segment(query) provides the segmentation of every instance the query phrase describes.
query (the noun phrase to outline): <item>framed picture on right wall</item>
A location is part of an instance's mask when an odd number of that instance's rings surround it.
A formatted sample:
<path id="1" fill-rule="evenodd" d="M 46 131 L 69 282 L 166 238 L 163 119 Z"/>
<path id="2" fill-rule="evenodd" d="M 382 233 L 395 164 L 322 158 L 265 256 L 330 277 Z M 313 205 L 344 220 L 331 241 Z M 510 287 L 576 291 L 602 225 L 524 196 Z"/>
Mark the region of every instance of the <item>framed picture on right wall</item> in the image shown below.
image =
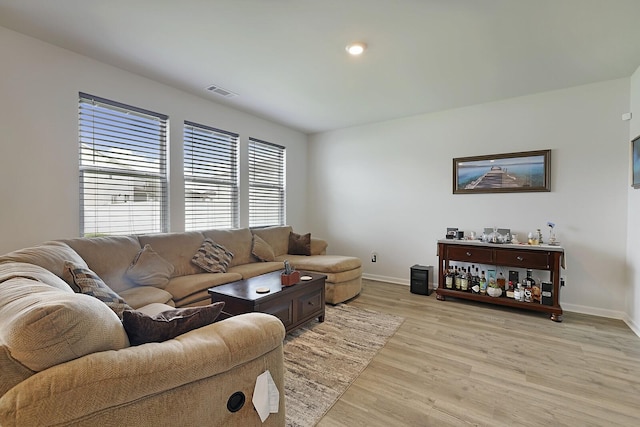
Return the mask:
<path id="1" fill-rule="evenodd" d="M 640 188 L 640 136 L 637 136 L 632 142 L 632 187 L 637 189 Z"/>

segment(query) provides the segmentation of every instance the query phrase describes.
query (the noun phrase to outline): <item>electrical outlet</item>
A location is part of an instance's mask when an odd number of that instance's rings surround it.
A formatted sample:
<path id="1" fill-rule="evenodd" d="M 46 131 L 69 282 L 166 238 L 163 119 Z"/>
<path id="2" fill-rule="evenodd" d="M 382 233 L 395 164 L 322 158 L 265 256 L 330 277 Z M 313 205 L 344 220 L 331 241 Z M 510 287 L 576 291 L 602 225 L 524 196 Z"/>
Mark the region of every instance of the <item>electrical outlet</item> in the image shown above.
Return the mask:
<path id="1" fill-rule="evenodd" d="M 373 263 L 377 262 L 377 254 L 376 252 L 372 252 L 371 257 L 371 262 Z"/>

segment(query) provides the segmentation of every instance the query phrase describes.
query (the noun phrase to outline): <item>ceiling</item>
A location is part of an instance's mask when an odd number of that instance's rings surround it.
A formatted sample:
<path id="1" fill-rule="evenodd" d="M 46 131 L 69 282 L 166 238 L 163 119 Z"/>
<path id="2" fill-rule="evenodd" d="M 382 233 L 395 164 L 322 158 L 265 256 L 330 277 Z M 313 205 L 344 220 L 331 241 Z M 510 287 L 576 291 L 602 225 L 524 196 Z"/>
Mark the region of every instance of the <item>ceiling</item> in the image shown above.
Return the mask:
<path id="1" fill-rule="evenodd" d="M 0 25 L 214 101 L 310 133 L 482 103 L 517 96 L 630 76 L 640 65 L 640 0 L 207 0 L 55 0 L 0 0 Z M 361 57 L 348 57 L 344 46 L 353 41 L 365 41 L 369 49 Z M 228 100 L 204 89 L 213 84 L 239 95 Z"/>

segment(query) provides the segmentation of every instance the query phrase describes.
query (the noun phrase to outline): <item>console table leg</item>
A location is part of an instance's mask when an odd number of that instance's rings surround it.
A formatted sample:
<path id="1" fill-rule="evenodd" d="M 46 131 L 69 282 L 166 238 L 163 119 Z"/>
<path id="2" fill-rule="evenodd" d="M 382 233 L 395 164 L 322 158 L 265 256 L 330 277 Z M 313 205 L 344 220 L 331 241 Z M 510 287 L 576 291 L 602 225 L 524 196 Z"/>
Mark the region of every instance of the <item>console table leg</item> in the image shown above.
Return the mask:
<path id="1" fill-rule="evenodd" d="M 436 294 L 436 296 L 437 300 L 444 301 L 446 300 L 446 297 L 442 295 L 438 294 Z"/>
<path id="2" fill-rule="evenodd" d="M 551 320 L 555 322 L 562 322 L 563 319 L 561 314 L 558 314 L 552 313 L 550 317 Z"/>
<path id="3" fill-rule="evenodd" d="M 324 314 L 320 316 L 318 316 L 318 321 L 321 323 L 325 321 L 325 316 Z"/>

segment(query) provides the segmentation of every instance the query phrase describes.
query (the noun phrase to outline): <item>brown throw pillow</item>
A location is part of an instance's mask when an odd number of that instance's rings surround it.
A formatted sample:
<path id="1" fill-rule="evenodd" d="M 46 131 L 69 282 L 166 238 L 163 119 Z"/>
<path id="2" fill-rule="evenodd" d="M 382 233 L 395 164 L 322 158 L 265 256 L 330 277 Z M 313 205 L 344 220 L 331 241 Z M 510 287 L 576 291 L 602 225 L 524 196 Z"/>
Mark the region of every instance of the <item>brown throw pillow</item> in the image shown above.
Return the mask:
<path id="1" fill-rule="evenodd" d="M 114 311 L 122 321 L 123 315 L 123 310 L 132 309 L 119 295 L 106 285 L 98 275 L 91 270 L 87 268 L 72 262 L 66 261 L 64 264 L 63 279 L 78 288 L 80 293 L 92 296 L 102 301 Z"/>
<path id="2" fill-rule="evenodd" d="M 135 310 L 126 310 L 123 314 L 123 324 L 131 345 L 139 345 L 151 342 L 162 342 L 176 337 L 190 331 L 215 322 L 224 307 L 224 302 L 217 302 L 206 306 L 181 308 L 164 311 L 152 317 Z"/>
<path id="3" fill-rule="evenodd" d="M 261 261 L 266 262 L 275 260 L 275 255 L 272 247 L 265 241 L 257 235 L 253 235 L 252 254 Z"/>
<path id="4" fill-rule="evenodd" d="M 302 235 L 291 232 L 290 231 L 288 249 L 288 253 L 292 255 L 305 255 L 309 256 L 311 253 L 311 234 L 309 233 Z"/>
<path id="5" fill-rule="evenodd" d="M 221 272 L 223 273 L 227 271 L 230 262 L 234 255 L 221 245 L 218 244 L 207 237 L 192 259 L 192 263 L 211 273 Z"/>
<path id="6" fill-rule="evenodd" d="M 152 249 L 150 245 L 146 244 L 142 250 L 140 250 L 125 273 L 126 277 L 130 279 L 136 284 L 142 286 L 151 286 L 164 289 L 168 283 L 170 278 L 174 271 L 174 266 L 163 258 L 156 252 Z"/>

